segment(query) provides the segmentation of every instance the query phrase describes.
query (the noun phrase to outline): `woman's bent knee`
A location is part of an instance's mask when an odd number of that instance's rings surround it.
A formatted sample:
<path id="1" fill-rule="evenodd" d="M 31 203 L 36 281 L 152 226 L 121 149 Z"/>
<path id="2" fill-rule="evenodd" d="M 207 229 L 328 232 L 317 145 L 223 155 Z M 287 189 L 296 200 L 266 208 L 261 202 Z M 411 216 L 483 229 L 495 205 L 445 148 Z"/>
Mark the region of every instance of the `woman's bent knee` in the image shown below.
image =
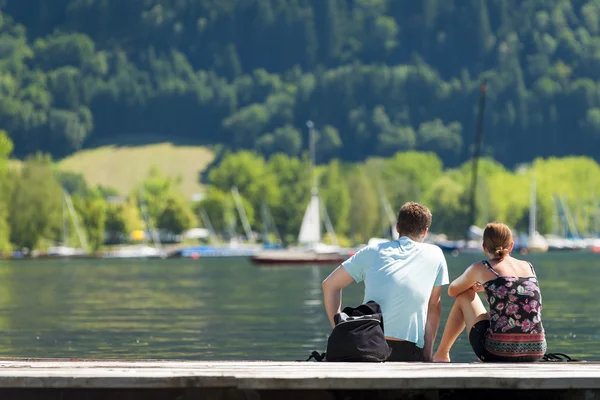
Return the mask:
<path id="1" fill-rule="evenodd" d="M 461 293 L 457 296 L 456 297 L 457 301 L 467 301 L 472 302 L 477 295 L 477 294 L 474 290 L 470 289 Z"/>
<path id="2" fill-rule="evenodd" d="M 466 322 L 471 325 L 475 323 L 489 318 L 487 311 L 481 300 L 475 291 L 471 290 L 467 290 L 457 296 L 457 301 L 464 315 Z"/>

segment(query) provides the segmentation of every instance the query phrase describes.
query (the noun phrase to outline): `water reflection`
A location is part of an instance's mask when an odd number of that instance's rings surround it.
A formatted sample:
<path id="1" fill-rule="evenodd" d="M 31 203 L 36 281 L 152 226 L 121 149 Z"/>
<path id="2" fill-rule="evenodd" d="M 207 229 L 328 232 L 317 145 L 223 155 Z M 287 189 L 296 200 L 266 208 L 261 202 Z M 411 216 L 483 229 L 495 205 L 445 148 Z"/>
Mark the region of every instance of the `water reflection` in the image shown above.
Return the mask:
<path id="1" fill-rule="evenodd" d="M 334 267 L 313 266 L 293 267 L 256 267 L 242 259 L 233 260 L 99 261 L 25 261 L 0 264 L 0 355 L 25 357 L 166 358 L 195 359 L 257 359 L 292 360 L 305 358 L 313 350 L 324 351 L 330 329 L 322 303 L 321 282 Z M 590 360 L 600 360 L 598 311 L 600 307 L 594 295 L 600 279 L 597 270 L 599 255 L 583 254 L 539 254 L 531 258 L 540 277 L 544 298 L 544 324 L 547 330 L 549 351 L 559 351 Z M 465 337 L 461 336 L 452 354 L 454 361 L 475 361 Z M 468 256 L 448 258 L 451 278 L 455 277 L 475 258 Z M 344 291 L 344 305 L 358 305 L 362 300 L 362 286 L 354 284 Z M 443 319 L 448 315 L 452 299 L 443 296 Z"/>

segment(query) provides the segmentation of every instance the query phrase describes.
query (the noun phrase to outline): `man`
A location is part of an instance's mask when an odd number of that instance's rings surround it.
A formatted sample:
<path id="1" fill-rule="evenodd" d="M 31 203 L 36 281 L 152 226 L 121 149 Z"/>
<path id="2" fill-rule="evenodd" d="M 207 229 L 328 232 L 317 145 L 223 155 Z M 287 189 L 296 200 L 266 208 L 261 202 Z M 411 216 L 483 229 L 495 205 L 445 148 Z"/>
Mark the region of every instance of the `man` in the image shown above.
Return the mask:
<path id="1" fill-rule="evenodd" d="M 432 216 L 428 208 L 418 203 L 410 202 L 403 205 L 399 211 L 396 228 L 400 236 L 397 240 L 363 248 L 332 272 L 323 282 L 324 300 L 326 309 L 330 322 L 334 327 L 334 315 L 341 311 L 342 289 L 353 281 L 365 283 L 365 291 L 364 302 L 372 300 L 378 303 L 382 308 L 385 336 L 393 352 L 387 361 L 431 361 L 433 344 L 439 327 L 441 312 L 441 286 L 449 283 L 446 260 L 440 248 L 434 245 L 422 243 L 431 224 Z"/>

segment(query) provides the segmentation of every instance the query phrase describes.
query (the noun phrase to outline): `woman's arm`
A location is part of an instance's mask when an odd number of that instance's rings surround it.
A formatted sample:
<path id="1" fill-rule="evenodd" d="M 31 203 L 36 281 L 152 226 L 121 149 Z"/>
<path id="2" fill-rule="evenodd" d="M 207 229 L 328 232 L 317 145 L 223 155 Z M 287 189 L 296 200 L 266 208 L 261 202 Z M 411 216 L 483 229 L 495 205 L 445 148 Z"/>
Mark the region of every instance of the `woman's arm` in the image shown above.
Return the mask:
<path id="1" fill-rule="evenodd" d="M 479 276 L 478 271 L 477 264 L 471 264 L 464 272 L 449 285 L 448 292 L 448 296 L 455 297 L 469 289 L 473 287 L 478 282 Z"/>

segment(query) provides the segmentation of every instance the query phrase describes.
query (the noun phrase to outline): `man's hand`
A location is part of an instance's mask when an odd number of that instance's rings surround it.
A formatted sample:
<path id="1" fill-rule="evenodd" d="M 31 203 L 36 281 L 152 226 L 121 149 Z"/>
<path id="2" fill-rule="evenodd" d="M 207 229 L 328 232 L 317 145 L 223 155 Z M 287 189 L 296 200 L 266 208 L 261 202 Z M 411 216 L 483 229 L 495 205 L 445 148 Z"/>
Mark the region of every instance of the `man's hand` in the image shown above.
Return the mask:
<path id="1" fill-rule="evenodd" d="M 441 285 L 433 288 L 428 304 L 428 308 L 427 317 L 424 335 L 423 360 L 428 362 L 432 360 L 433 347 L 439 326 L 441 317 Z"/>

